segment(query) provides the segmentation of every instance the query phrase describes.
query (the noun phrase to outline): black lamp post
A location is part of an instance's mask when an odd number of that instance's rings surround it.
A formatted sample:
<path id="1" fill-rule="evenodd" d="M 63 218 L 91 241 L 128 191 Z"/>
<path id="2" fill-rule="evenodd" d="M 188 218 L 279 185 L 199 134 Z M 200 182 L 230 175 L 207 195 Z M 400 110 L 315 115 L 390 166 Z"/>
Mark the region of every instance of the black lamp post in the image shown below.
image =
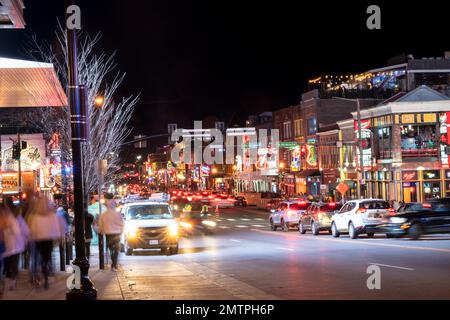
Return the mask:
<path id="1" fill-rule="evenodd" d="M 66 293 L 66 300 L 93 300 L 97 298 L 97 292 L 89 278 L 88 274 L 89 268 L 89 263 L 86 257 L 85 246 L 85 231 L 84 214 L 85 200 L 84 196 L 83 157 L 83 144 L 87 139 L 89 134 L 87 110 L 87 97 L 85 89 L 78 85 L 77 50 L 77 39 L 76 30 L 71 30 L 67 27 L 67 45 L 68 67 L 68 88 L 72 142 L 73 173 L 74 191 L 75 237 L 76 253 L 76 257 L 73 263 L 74 268 L 79 268 L 80 272 L 80 279 L 75 279 L 75 283 L 80 285 L 76 285 Z M 66 12 L 70 5 L 74 4 L 72 0 L 66 0 Z"/>

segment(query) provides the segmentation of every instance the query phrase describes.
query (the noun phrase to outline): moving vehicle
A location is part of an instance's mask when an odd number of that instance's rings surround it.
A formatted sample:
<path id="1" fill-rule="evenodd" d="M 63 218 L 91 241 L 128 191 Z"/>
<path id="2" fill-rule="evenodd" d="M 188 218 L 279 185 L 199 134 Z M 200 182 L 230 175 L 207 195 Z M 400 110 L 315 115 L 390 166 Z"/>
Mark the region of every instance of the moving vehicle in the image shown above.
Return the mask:
<path id="1" fill-rule="evenodd" d="M 326 230 L 331 234 L 331 228 L 332 216 L 337 213 L 338 213 L 342 206 L 341 204 L 334 202 L 328 203 L 314 203 L 309 206 L 305 213 L 300 217 L 299 226 L 299 230 L 301 234 L 305 234 L 307 231 L 311 231 L 314 235 L 318 235 L 322 230 Z"/>
<path id="2" fill-rule="evenodd" d="M 235 206 L 247 207 L 247 199 L 246 201 L 245 197 L 241 196 L 236 196 L 235 198 L 236 202 L 235 200 Z"/>
<path id="3" fill-rule="evenodd" d="M 380 226 L 380 230 L 386 232 L 386 237 L 392 237 L 407 236 L 414 240 L 418 239 L 425 234 L 450 233 L 450 198 L 427 200 L 427 202 L 422 204 L 422 208 L 414 211 L 404 211 L 390 218 L 388 223 Z"/>
<path id="4" fill-rule="evenodd" d="M 276 231 L 279 226 L 283 231 L 287 232 L 290 228 L 294 227 L 298 227 L 300 218 L 305 212 L 311 203 L 306 201 L 283 201 L 279 203 L 277 208 L 271 210 L 271 215 L 269 216 L 269 220 L 270 226 L 272 231 Z"/>
<path id="5" fill-rule="evenodd" d="M 210 202 L 211 206 L 215 207 L 217 206 L 220 208 L 231 208 L 235 206 L 235 204 L 236 200 L 232 197 L 226 194 L 217 194 L 219 195 L 215 195 L 213 199 Z"/>
<path id="6" fill-rule="evenodd" d="M 339 237 L 341 233 L 348 233 L 352 239 L 356 239 L 361 234 L 366 233 L 368 237 L 373 237 L 374 234 L 380 232 L 377 227 L 382 224 L 385 223 L 390 216 L 395 215 L 395 210 L 389 206 L 388 202 L 382 199 L 361 199 L 357 200 L 351 200 L 344 204 L 340 211 L 332 216 L 332 221 L 331 228 L 333 237 Z"/>
<path id="7" fill-rule="evenodd" d="M 414 202 L 412 203 L 405 203 L 399 206 L 398 210 L 397 208 L 397 213 L 409 212 L 410 211 L 430 210 L 431 210 L 431 204 L 427 203 L 422 203 Z"/>
<path id="8" fill-rule="evenodd" d="M 180 228 L 182 235 L 193 235 L 197 230 L 207 235 L 212 234 L 216 227 L 216 223 L 211 217 L 206 204 L 199 201 L 195 201 L 188 204 L 183 210 L 180 216 L 179 222 Z"/>
<path id="9" fill-rule="evenodd" d="M 268 201 L 265 206 L 266 210 L 269 211 L 276 209 L 278 205 L 281 201 L 280 199 L 272 199 Z"/>
<path id="10" fill-rule="evenodd" d="M 179 243 L 179 227 L 173 216 L 169 205 L 165 202 L 142 201 L 126 204 L 123 209 L 123 213 L 125 218 L 125 229 L 121 239 L 122 246 L 126 255 L 131 255 L 135 249 L 160 249 L 162 253 L 165 250 L 169 254 L 174 254 L 178 253 Z"/>

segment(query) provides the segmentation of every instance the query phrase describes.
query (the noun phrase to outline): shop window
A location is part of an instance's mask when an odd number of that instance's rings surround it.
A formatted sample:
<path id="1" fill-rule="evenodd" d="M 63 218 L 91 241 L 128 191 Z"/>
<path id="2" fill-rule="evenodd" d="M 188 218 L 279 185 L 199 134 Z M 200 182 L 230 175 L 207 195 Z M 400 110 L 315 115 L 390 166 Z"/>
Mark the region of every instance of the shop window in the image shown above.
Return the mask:
<path id="1" fill-rule="evenodd" d="M 439 182 L 424 182 L 423 184 L 424 198 L 427 199 L 435 198 L 439 198 L 441 194 L 441 183 Z"/>
<path id="2" fill-rule="evenodd" d="M 434 125 L 405 125 L 401 127 L 401 134 L 402 156 L 405 157 L 430 156 L 438 156 L 438 140 L 436 126 Z"/>
<path id="3" fill-rule="evenodd" d="M 440 171 L 438 170 L 427 170 L 423 171 L 423 179 L 425 180 L 429 180 L 440 179 Z"/>
<path id="4" fill-rule="evenodd" d="M 390 158 L 392 157 L 391 152 L 392 139 L 391 138 L 392 134 L 391 133 L 391 127 L 385 127 L 381 128 L 377 128 L 376 131 L 376 139 L 374 139 L 375 150 L 377 157 L 381 159 Z"/>

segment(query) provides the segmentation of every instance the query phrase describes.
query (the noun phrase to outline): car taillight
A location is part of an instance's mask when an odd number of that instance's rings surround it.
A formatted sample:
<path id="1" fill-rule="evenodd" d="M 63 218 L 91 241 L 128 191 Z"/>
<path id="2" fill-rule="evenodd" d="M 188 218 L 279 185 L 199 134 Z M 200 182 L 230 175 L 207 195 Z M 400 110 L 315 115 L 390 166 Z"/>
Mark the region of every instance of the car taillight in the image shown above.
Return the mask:
<path id="1" fill-rule="evenodd" d="M 232 198 L 228 198 L 227 200 L 232 202 L 236 201 L 236 200 Z"/>
<path id="2" fill-rule="evenodd" d="M 361 214 L 367 212 L 367 209 L 363 208 L 359 208 L 356 212 L 356 213 L 360 213 Z"/>
<path id="3" fill-rule="evenodd" d="M 431 204 L 427 203 L 423 203 L 422 206 L 424 208 L 432 208 Z"/>
<path id="4" fill-rule="evenodd" d="M 187 199 L 188 201 L 192 201 L 192 197 L 187 197 Z"/>
<path id="5" fill-rule="evenodd" d="M 214 197 L 211 195 L 208 196 L 209 199 L 213 199 Z"/>
<path id="6" fill-rule="evenodd" d="M 392 208 L 388 208 L 387 212 L 388 210 L 388 215 L 390 215 L 391 216 L 396 214 L 396 210 Z"/>

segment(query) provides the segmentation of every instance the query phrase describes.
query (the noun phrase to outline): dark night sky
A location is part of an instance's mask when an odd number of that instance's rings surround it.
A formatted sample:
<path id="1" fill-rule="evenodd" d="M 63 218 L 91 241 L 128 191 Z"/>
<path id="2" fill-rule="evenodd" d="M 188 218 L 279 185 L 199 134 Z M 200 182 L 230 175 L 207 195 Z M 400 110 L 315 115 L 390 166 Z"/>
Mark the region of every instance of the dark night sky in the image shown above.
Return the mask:
<path id="1" fill-rule="evenodd" d="M 117 64 L 121 71 L 127 72 L 126 80 L 119 93 L 123 95 L 141 92 L 142 96 L 133 121 L 136 133 L 147 134 L 165 132 L 167 122 L 191 121 L 215 114 L 227 121 L 235 111 L 243 121 L 250 114 L 297 104 L 306 86 L 306 80 L 323 73 L 360 72 L 384 65 L 389 57 L 403 53 L 412 53 L 416 56 L 442 56 L 445 50 L 450 50 L 447 11 L 441 2 L 428 1 L 417 5 L 410 1 L 397 1 L 393 4 L 377 2 L 382 8 L 382 31 L 370 31 L 365 27 L 366 9 L 373 1 L 360 1 L 356 4 L 346 1 L 315 1 L 306 5 L 301 1 L 273 1 L 269 3 L 242 1 L 171 1 L 133 0 L 125 1 L 81 0 L 80 4 L 83 14 L 83 28 L 92 34 L 101 31 L 104 36 L 101 48 L 108 52 L 117 51 Z M 19 52 L 30 29 L 43 39 L 52 40 L 57 16 L 62 17 L 64 1 L 25 0 L 26 10 L 27 30 L 0 30 L 0 56 L 27 58 Z"/>

